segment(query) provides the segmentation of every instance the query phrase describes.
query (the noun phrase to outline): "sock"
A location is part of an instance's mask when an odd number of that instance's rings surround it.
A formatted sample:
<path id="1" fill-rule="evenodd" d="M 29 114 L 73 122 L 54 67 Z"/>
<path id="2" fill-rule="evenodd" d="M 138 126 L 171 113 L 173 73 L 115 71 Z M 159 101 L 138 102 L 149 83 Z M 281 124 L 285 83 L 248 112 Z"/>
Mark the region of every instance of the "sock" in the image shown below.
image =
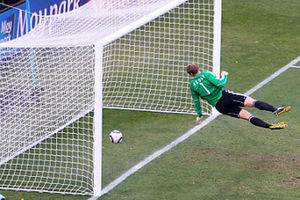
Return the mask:
<path id="1" fill-rule="evenodd" d="M 250 121 L 253 125 L 265 128 L 269 128 L 270 126 L 271 125 L 267 123 L 260 119 L 253 116 L 252 116 L 247 120 Z"/>
<path id="2" fill-rule="evenodd" d="M 255 107 L 261 110 L 265 110 L 273 112 L 277 110 L 277 108 L 276 108 L 271 105 L 261 101 L 255 101 L 254 104 Z"/>

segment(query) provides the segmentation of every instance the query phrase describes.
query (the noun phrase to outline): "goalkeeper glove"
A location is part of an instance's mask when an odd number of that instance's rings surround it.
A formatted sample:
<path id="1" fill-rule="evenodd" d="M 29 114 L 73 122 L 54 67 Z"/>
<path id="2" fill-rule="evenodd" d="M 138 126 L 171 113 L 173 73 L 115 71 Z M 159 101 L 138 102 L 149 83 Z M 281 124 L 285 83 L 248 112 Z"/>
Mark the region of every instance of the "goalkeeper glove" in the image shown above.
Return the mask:
<path id="1" fill-rule="evenodd" d="M 228 72 L 226 71 L 222 71 L 221 74 L 222 78 L 223 77 L 226 75 L 228 75 Z"/>
<path id="2" fill-rule="evenodd" d="M 202 116 L 200 117 L 197 116 L 196 118 L 196 122 L 198 125 L 201 124 L 203 117 Z"/>

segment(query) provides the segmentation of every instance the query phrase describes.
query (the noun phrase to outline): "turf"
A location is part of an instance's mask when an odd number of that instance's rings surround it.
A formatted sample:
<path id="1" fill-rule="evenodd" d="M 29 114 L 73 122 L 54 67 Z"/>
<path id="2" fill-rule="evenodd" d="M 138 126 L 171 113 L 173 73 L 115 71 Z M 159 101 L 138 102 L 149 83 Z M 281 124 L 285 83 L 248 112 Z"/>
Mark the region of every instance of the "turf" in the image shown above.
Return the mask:
<path id="1" fill-rule="evenodd" d="M 289 123 L 288 129 L 283 131 L 271 131 L 253 127 L 249 122 L 221 116 L 192 137 L 154 161 L 129 178 L 110 192 L 100 198 L 105 200 L 118 199 L 134 200 L 139 199 L 159 200 L 222 199 L 252 199 L 278 199 L 292 200 L 300 198 L 300 164 L 299 135 L 300 129 L 298 121 L 300 107 L 298 99 L 300 93 L 298 89 L 300 69 L 290 69 L 255 93 L 253 97 L 269 102 L 275 105 L 288 104 L 293 107 L 293 111 L 276 118 L 271 114 L 253 109 L 249 109 L 253 114 L 270 122 L 284 120 Z M 298 0 L 259 0 L 255 1 L 247 0 L 223 0 L 222 49 L 222 69 L 229 71 L 229 81 L 227 87 L 238 92 L 245 92 L 299 55 L 300 39 L 299 13 L 300 5 Z M 108 137 L 104 136 L 103 157 L 103 184 L 107 184 L 149 154 L 162 147 L 194 126 L 194 116 L 126 111 L 104 110 L 104 134 L 113 129 L 121 129 L 124 133 L 124 141 L 119 145 L 114 145 L 109 143 Z M 28 192 L 0 191 L 9 200 L 23 199 L 27 200 L 52 199 L 58 200 L 89 199 L 85 196 L 63 195 Z"/>
<path id="2" fill-rule="evenodd" d="M 299 144 L 300 140 L 298 120 L 300 103 L 294 95 L 297 90 L 297 84 L 300 71 L 295 69 L 291 69 L 255 93 L 253 97 L 264 100 L 270 101 L 275 104 L 282 103 L 293 106 L 293 111 L 276 117 L 271 113 L 252 109 L 248 109 L 257 116 L 270 121 L 279 121 L 284 120 L 288 122 L 289 126 L 286 130 L 278 131 L 272 131 L 254 127 L 245 121 L 233 119 L 223 115 L 189 139 L 161 157 L 124 182 L 114 190 L 106 195 L 102 199 L 187 199 L 264 199 L 298 199 L 300 195 L 300 155 Z"/>

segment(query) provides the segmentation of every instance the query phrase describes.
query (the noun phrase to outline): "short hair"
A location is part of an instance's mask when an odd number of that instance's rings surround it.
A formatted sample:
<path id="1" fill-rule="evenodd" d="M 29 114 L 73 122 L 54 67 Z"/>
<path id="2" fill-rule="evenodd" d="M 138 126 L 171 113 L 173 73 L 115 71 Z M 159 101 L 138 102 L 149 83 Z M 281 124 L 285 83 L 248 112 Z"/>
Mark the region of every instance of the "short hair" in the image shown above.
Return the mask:
<path id="1" fill-rule="evenodd" d="M 199 67 L 195 64 L 189 64 L 189 66 L 188 64 L 186 68 L 187 72 L 187 73 L 191 74 L 195 74 L 199 72 Z"/>

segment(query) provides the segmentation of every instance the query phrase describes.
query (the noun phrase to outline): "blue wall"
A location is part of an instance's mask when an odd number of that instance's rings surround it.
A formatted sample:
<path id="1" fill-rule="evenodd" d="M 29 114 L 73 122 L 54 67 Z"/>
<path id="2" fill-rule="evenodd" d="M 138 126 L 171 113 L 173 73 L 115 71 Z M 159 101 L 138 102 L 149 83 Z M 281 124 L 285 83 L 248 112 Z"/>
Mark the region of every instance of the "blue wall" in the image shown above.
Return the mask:
<path id="1" fill-rule="evenodd" d="M 26 3 L 21 4 L 14 9 L 11 9 L 6 11 L 0 15 L 0 42 L 4 42 L 22 36 L 35 26 L 39 21 L 41 16 L 50 15 L 60 14 L 71 10 L 76 9 L 81 6 L 88 2 L 90 0 L 30 0 L 30 28 L 28 25 L 28 20 L 27 15 L 24 11 L 26 10 Z"/>

